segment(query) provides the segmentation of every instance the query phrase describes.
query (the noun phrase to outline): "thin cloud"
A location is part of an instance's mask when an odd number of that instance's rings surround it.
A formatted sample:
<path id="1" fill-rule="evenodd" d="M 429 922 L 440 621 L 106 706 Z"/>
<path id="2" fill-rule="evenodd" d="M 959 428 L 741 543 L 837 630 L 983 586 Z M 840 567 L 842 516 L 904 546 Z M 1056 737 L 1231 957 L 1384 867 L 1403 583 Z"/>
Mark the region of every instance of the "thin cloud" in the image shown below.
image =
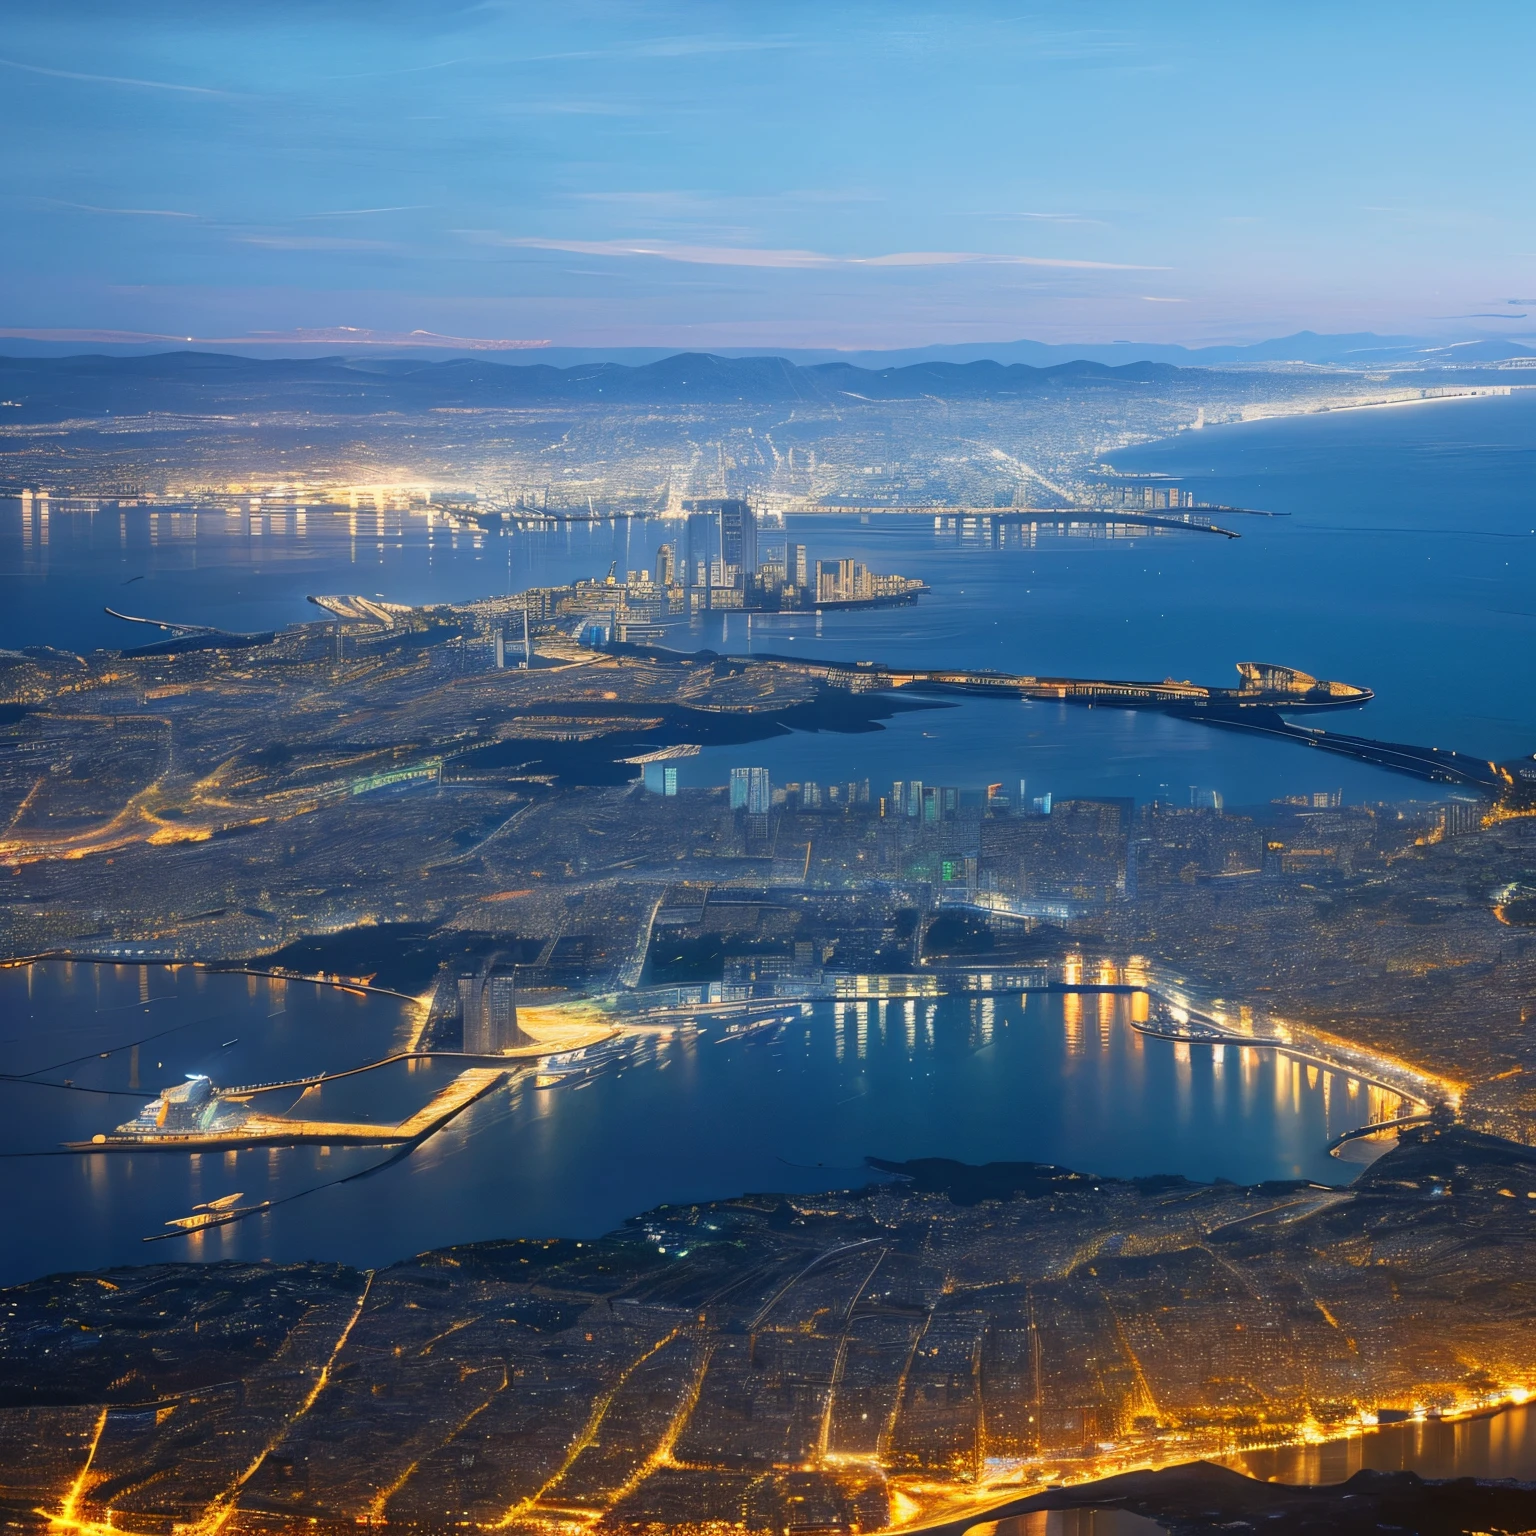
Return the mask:
<path id="1" fill-rule="evenodd" d="M 1048 223 L 1082 225 L 1106 226 L 1106 221 L 1081 215 L 1073 214 L 1027 211 L 989 213 L 982 216 L 1008 220 L 1022 220 Z"/>
<path id="2" fill-rule="evenodd" d="M 386 214 L 404 211 L 420 211 L 433 205 L 394 205 L 396 206 L 331 210 L 327 210 L 295 216 L 302 220 L 316 220 L 321 219 Z"/>
<path id="3" fill-rule="evenodd" d="M 1191 302 L 1187 298 L 1164 296 L 1142 295 L 1142 300 L 1146 302 L 1181 304 Z"/>
<path id="4" fill-rule="evenodd" d="M 59 199 L 44 197 L 38 201 L 54 206 L 103 215 L 147 217 L 189 220 L 199 220 L 201 215 L 185 211 L 142 208 L 125 208 L 90 205 Z"/>
<path id="5" fill-rule="evenodd" d="M 207 337 L 101 329 L 0 328 L 0 338 L 56 342 L 106 344 L 189 343 L 208 346 L 254 345 L 347 346 L 375 346 L 490 351 L 534 350 L 551 346 L 549 339 L 472 338 L 448 336 L 421 330 L 402 333 L 341 326 L 325 328 L 302 328 L 286 331 L 258 331 L 235 336 Z"/>
<path id="6" fill-rule="evenodd" d="M 275 250 L 304 251 L 390 251 L 403 249 L 398 242 L 329 236 L 315 236 L 272 234 L 247 234 L 234 237 L 240 243 Z"/>
<path id="7" fill-rule="evenodd" d="M 65 70 L 35 65 L 0 57 L 0 65 L 15 70 L 50 77 L 90 83 L 109 84 L 213 97 L 230 98 L 234 93 L 217 89 L 130 77 L 109 76 Z"/>
<path id="8" fill-rule="evenodd" d="M 701 265 L 783 269 L 825 269 L 855 267 L 932 267 L 962 265 L 1017 265 L 1054 268 L 1129 271 L 1162 271 L 1168 268 L 1085 260 L 971 252 L 899 252 L 870 257 L 838 256 L 809 250 L 703 246 L 657 241 L 590 241 L 500 236 L 483 232 L 459 231 L 463 235 L 490 243 L 520 248 L 619 258 L 647 258 Z"/>

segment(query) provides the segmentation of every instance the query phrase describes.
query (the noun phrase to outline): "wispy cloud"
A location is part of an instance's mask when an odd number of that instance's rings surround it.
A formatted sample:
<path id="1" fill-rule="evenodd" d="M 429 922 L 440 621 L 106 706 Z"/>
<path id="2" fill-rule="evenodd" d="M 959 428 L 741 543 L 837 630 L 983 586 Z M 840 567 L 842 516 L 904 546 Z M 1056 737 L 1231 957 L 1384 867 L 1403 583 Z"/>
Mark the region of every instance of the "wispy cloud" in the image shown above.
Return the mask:
<path id="1" fill-rule="evenodd" d="M 164 218 L 197 221 L 201 215 L 185 211 L 160 209 L 110 207 L 84 204 L 55 198 L 44 197 L 37 200 L 48 205 L 101 215 Z"/>
<path id="2" fill-rule="evenodd" d="M 237 243 L 275 250 L 300 251 L 390 251 L 402 249 L 398 242 L 368 239 L 314 235 L 250 233 L 234 236 Z"/>
<path id="3" fill-rule="evenodd" d="M 1106 221 L 1077 214 L 1028 211 L 1007 211 L 987 214 L 983 216 L 1007 220 L 1018 220 L 1060 224 L 1105 226 Z"/>
<path id="4" fill-rule="evenodd" d="M 1141 299 L 1145 302 L 1180 304 L 1191 302 L 1186 298 L 1180 297 L 1145 295 L 1140 295 Z"/>
<path id="5" fill-rule="evenodd" d="M 701 265 L 785 269 L 826 269 L 856 267 L 935 267 L 965 265 L 1016 265 L 1052 268 L 1129 271 L 1162 271 L 1168 268 L 1075 259 L 978 252 L 899 252 L 873 256 L 841 256 L 807 250 L 694 245 L 661 241 L 592 241 L 502 236 L 490 232 L 458 231 L 461 235 L 490 244 L 618 258 L 646 258 Z"/>
<path id="6" fill-rule="evenodd" d="M 209 346 L 253 345 L 270 346 L 321 346 L 415 348 L 491 351 L 535 350 L 552 345 L 548 339 L 460 338 L 421 330 L 401 333 L 342 326 L 323 328 L 300 328 L 287 331 L 254 331 L 242 335 L 209 337 L 103 329 L 0 328 L 0 338 L 71 343 L 117 344 L 188 343 Z"/>
<path id="7" fill-rule="evenodd" d="M 115 85 L 158 90 L 212 97 L 230 98 L 236 94 L 224 90 L 131 77 L 110 76 L 52 68 L 0 57 L 0 66 L 23 72 L 50 77 L 90 83 Z"/>
<path id="8" fill-rule="evenodd" d="M 295 216 L 300 219 L 309 220 L 388 214 L 405 211 L 420 211 L 433 205 L 394 205 L 396 206 L 326 210 Z"/>

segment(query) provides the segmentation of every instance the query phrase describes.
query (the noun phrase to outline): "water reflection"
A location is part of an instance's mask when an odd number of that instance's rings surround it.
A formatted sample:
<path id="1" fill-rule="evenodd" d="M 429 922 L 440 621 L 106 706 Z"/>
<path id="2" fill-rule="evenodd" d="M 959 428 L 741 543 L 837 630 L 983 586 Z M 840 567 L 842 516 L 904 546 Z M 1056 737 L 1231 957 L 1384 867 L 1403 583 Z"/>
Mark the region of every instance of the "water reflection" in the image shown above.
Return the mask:
<path id="1" fill-rule="evenodd" d="M 1427 1478 L 1459 1477 L 1536 1479 L 1536 1408 L 1524 1406 L 1477 1418 L 1454 1422 L 1425 1420 L 1389 1426 L 1323 1444 L 1250 1451 L 1222 1459 L 1225 1464 L 1256 1478 L 1287 1483 L 1339 1483 L 1363 1468 L 1386 1471 L 1413 1470 Z"/>
<path id="2" fill-rule="evenodd" d="M 400 1161 L 383 1147 L 297 1146 L 189 1156 L 179 1152 L 55 1155 L 60 1143 L 111 1128 L 184 1072 L 205 1072 L 225 1086 L 334 1071 L 387 1055 L 411 1034 L 409 1004 L 301 984 L 172 967 L 47 963 L 0 972 L 0 1069 L 62 1084 L 67 1060 L 74 1087 L 0 1081 L 0 1151 L 50 1154 L 19 1162 L 28 1174 L 0 1187 L 0 1224 L 16 1238 L 0 1257 L 0 1278 L 187 1254 L 185 1238 L 146 1249 L 141 1240 L 199 1204 L 240 1192 L 243 1205 L 285 1202 L 204 1242 L 201 1252 L 231 1257 L 334 1258 L 370 1265 L 443 1244 L 510 1235 L 596 1235 L 661 1202 L 728 1197 L 744 1190 L 838 1188 L 865 1181 L 864 1157 L 1045 1161 L 1110 1175 L 1180 1172 L 1197 1179 L 1303 1177 L 1337 1183 L 1350 1173 L 1324 1153 L 1328 1138 L 1361 1122 L 1367 1098 L 1338 1091 L 1330 1074 L 1268 1051 L 1163 1042 L 1133 1029 L 1134 997 L 1105 995 L 880 1000 L 821 1005 L 771 1039 L 663 1038 L 608 1075 L 548 1090 L 514 1079 Z M 267 1110 L 349 1120 L 396 1121 L 426 1101 L 455 1074 L 455 1063 L 436 1059 L 263 1096 Z"/>

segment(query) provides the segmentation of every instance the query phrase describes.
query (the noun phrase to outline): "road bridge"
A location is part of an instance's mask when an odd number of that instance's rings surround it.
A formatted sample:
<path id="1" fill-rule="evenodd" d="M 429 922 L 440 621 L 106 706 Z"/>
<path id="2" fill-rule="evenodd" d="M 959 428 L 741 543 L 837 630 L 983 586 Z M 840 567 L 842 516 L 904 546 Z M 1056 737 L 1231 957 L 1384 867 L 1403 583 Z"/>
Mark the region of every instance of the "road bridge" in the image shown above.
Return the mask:
<path id="1" fill-rule="evenodd" d="M 1490 761 L 1449 749 L 1387 742 L 1292 724 L 1281 717 L 1276 707 L 1240 712 L 1217 707 L 1203 710 L 1196 718 L 1208 725 L 1286 740 L 1311 749 L 1348 757 L 1431 782 L 1463 785 L 1495 795 L 1507 790 L 1512 782 L 1509 771 Z"/>

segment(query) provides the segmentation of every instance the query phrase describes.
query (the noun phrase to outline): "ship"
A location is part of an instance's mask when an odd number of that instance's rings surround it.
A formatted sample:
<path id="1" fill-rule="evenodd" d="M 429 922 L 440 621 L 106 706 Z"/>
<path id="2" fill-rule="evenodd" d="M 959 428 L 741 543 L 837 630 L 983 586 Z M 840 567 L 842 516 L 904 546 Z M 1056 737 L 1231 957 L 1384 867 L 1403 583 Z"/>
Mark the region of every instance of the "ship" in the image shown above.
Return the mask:
<path id="1" fill-rule="evenodd" d="M 539 1059 L 535 1077 L 535 1087 L 550 1088 L 586 1081 L 611 1068 L 628 1062 L 644 1042 L 639 1036 L 615 1035 L 592 1044 L 555 1053 Z"/>
<path id="2" fill-rule="evenodd" d="M 745 1016 L 728 1024 L 716 1040 L 717 1044 L 772 1036 L 806 1012 L 810 1011 L 808 1006 L 797 1003 L 787 1006 L 781 1005 L 766 1011 L 752 1011 Z"/>

